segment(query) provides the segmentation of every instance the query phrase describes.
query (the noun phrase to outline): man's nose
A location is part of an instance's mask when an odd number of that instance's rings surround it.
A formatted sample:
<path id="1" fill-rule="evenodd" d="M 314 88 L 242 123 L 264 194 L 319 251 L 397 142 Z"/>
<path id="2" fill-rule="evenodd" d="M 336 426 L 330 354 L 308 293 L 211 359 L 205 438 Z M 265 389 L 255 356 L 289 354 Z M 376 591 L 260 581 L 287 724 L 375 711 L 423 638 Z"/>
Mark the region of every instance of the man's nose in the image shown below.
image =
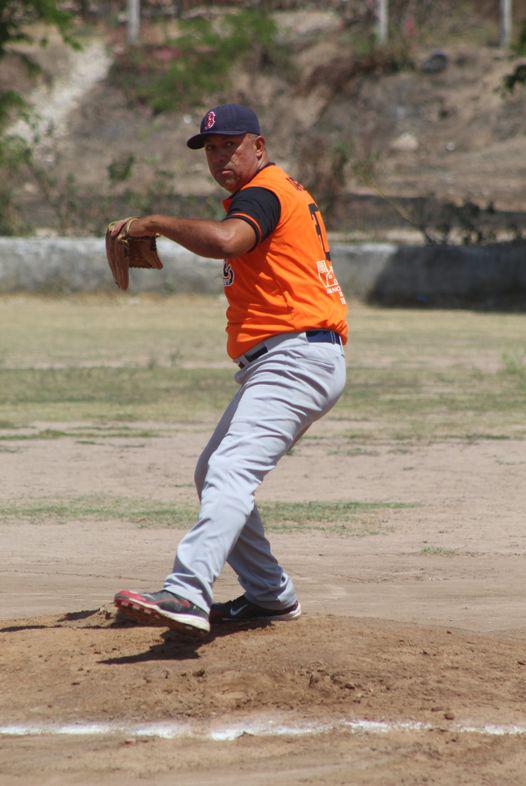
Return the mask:
<path id="1" fill-rule="evenodd" d="M 228 162 L 230 158 L 230 151 L 225 148 L 218 148 L 215 157 L 215 161 L 222 164 Z"/>

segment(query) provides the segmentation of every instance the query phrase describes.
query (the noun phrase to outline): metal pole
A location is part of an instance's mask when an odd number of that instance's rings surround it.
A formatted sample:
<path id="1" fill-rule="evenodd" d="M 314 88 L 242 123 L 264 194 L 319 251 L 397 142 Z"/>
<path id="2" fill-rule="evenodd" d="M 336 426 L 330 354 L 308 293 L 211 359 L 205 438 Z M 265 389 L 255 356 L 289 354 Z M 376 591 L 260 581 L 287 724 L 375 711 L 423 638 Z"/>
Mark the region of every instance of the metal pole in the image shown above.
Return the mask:
<path id="1" fill-rule="evenodd" d="M 510 44 L 512 35 L 512 0 L 500 0 L 500 43 L 501 47 L 508 48 Z"/>
<path id="2" fill-rule="evenodd" d="M 388 0 L 377 0 L 377 36 L 380 44 L 386 44 L 388 37 Z"/>
<path id="3" fill-rule="evenodd" d="M 128 0 L 127 7 L 127 39 L 129 44 L 135 44 L 139 39 L 140 17 L 140 0 Z"/>

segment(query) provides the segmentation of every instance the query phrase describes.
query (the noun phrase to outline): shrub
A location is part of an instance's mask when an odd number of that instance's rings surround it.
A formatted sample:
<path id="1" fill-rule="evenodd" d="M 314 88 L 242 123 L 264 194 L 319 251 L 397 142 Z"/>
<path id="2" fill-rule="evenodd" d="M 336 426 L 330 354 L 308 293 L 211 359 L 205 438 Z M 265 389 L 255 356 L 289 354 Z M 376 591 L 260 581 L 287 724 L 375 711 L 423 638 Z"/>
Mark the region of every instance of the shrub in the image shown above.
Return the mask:
<path id="1" fill-rule="evenodd" d="M 226 15 L 221 22 L 215 24 L 203 17 L 180 22 L 181 35 L 174 39 L 168 39 L 162 46 L 146 44 L 129 48 L 117 59 L 110 73 L 111 81 L 122 89 L 132 103 L 138 102 L 149 106 L 155 114 L 201 103 L 206 96 L 225 89 L 231 68 L 242 59 L 250 58 L 258 68 L 262 70 L 283 65 L 285 55 L 277 40 L 277 26 L 271 16 L 259 10 L 243 10 L 235 14 Z"/>

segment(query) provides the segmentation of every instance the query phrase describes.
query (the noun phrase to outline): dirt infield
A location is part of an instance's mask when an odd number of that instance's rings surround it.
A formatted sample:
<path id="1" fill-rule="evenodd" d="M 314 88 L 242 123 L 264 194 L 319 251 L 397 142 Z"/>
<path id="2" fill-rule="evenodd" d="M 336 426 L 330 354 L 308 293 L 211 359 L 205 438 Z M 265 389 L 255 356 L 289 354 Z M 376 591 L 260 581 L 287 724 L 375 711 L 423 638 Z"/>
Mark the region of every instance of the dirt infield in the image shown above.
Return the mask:
<path id="1" fill-rule="evenodd" d="M 110 300 L 85 303 L 29 301 L 16 304 L 17 322 L 11 319 L 7 302 L 1 329 L 17 352 L 6 353 L 0 389 L 0 535 L 2 608 L 0 626 L 0 786 L 180 784 L 306 784 L 523 786 L 526 767 L 526 535 L 524 531 L 524 421 L 523 318 L 517 315 L 411 314 L 356 309 L 353 347 L 349 353 L 351 392 L 325 421 L 317 423 L 257 492 L 275 551 L 295 580 L 305 613 L 299 621 L 231 632 L 218 627 L 199 647 L 159 628 L 122 624 L 111 607 L 113 592 L 124 587 L 157 590 L 171 563 L 176 544 L 195 514 L 193 464 L 213 425 L 218 396 L 228 391 L 230 368 L 214 368 L 212 353 L 186 340 L 172 375 L 166 323 L 170 306 L 184 323 L 185 309 L 211 311 L 208 301 L 145 302 L 120 308 L 122 327 L 143 325 L 141 367 L 131 366 L 136 332 L 118 356 L 101 344 L 102 361 L 78 349 L 90 345 L 81 321 L 100 330 L 117 308 Z M 235 577 L 227 568 L 217 583 L 218 600 L 239 592 Z M 119 411 L 131 383 L 145 387 Z M 35 334 L 32 323 L 39 311 L 46 314 L 45 329 Z M 411 352 L 399 339 L 411 324 Z M 145 418 L 144 391 L 148 391 L 152 417 Z M 221 330 L 213 315 L 209 323 L 210 337 Z M 174 385 L 187 372 L 188 390 Z M 204 352 L 206 370 L 193 369 Z M 24 318 L 32 341 L 22 340 Z"/>
<path id="2" fill-rule="evenodd" d="M 328 456 L 322 442 L 312 439 L 287 458 L 260 496 L 280 500 L 340 496 L 351 459 L 364 499 L 396 499 L 408 507 L 386 507 L 360 513 L 360 527 L 347 536 L 323 522 L 307 534 L 277 527 L 271 538 L 299 588 L 305 613 L 301 621 L 230 633 L 219 629 L 198 649 L 159 629 L 116 624 L 108 599 L 122 586 L 157 589 L 182 530 L 107 520 L 54 521 L 49 513 L 37 520 L 28 515 L 1 527 L 1 548 L 9 559 L 2 573 L 5 618 L 0 629 L 1 652 L 0 715 L 3 734 L 3 784 L 92 784 L 169 783 L 177 771 L 177 784 L 229 783 L 238 776 L 251 783 L 279 783 L 420 784 L 481 783 L 522 784 L 526 757 L 521 731 L 526 732 L 526 640 L 523 518 L 519 511 L 525 455 L 523 441 L 488 441 L 459 448 L 443 445 L 414 448 L 398 456 L 379 448 L 374 456 Z M 140 498 L 146 495 L 160 445 L 154 440 L 150 447 L 95 446 L 87 465 L 73 439 L 61 438 L 59 450 L 44 440 L 11 457 L 10 489 L 27 490 L 27 466 L 39 467 L 40 486 L 47 491 L 56 477 L 57 498 L 77 479 L 76 493 L 97 489 L 102 497 L 121 456 L 129 472 L 123 491 Z M 195 445 L 203 434 L 164 437 L 163 452 L 180 455 L 179 477 L 188 475 Z M 234 576 L 227 570 L 218 583 L 218 598 L 237 593 Z M 313 462 L 324 465 L 316 484 L 305 470 Z M 182 500 L 193 492 L 187 485 L 175 491 Z"/>
<path id="3" fill-rule="evenodd" d="M 232 631 L 217 627 L 207 641 L 198 647 L 159 630 L 119 624 L 111 611 L 21 619 L 3 628 L 1 712 L 13 732 L 3 752 L 10 759 L 21 744 L 51 762 L 57 743 L 51 735 L 24 741 L 13 736 L 32 724 L 50 732 L 61 724 L 66 751 L 71 748 L 65 725 L 84 723 L 92 732 L 75 752 L 74 759 L 55 758 L 49 778 L 75 775 L 73 782 L 87 782 L 109 771 L 137 769 L 149 783 L 177 768 L 177 783 L 211 783 L 217 754 L 228 769 L 230 756 L 243 753 L 231 773 L 232 779 L 244 772 L 250 783 L 257 769 L 257 782 L 271 782 L 274 776 L 284 783 L 316 782 L 339 783 L 447 783 L 453 766 L 463 766 L 476 752 L 482 765 L 476 777 L 493 775 L 501 783 L 520 782 L 507 779 L 508 764 L 489 760 L 496 748 L 496 731 L 526 730 L 523 726 L 526 670 L 523 642 L 441 629 L 310 615 L 294 624 L 276 624 L 256 629 Z M 384 780 L 356 778 L 353 772 L 356 749 L 369 749 L 370 764 L 379 763 Z M 308 779 L 313 747 L 318 747 L 328 780 Z M 42 766 L 31 757 L 10 770 L 31 782 Z M 526 765 L 523 740 L 517 735 L 514 744 L 503 738 L 515 765 Z M 401 781 L 400 759 L 405 747 L 416 754 L 410 776 Z M 279 748 L 280 725 L 289 729 L 285 750 Z M 297 733 L 325 725 L 330 729 L 321 735 Z M 442 774 L 433 773 L 437 755 L 447 764 Z M 96 725 L 106 727 L 106 734 L 97 736 Z M 78 769 L 93 773 L 78 780 Z M 386 725 L 375 734 L 374 720 Z M 471 780 L 466 772 L 462 783 L 487 782 Z M 273 769 L 264 779 L 261 769 Z"/>

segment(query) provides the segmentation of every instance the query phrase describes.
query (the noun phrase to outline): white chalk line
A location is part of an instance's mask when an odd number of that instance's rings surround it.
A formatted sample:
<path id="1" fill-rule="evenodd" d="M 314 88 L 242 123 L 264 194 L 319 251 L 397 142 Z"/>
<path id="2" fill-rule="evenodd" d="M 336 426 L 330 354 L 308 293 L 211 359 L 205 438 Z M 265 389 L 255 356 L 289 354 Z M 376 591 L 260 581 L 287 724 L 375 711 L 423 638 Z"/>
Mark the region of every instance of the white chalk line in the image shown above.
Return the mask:
<path id="1" fill-rule="evenodd" d="M 97 736 L 124 735 L 128 737 L 151 737 L 165 739 L 172 739 L 188 737 L 218 741 L 234 741 L 243 735 L 258 736 L 303 736 L 338 731 L 346 731 L 352 734 L 383 734 L 391 732 L 417 732 L 437 730 L 455 733 L 470 733 L 491 736 L 509 736 L 526 735 L 526 725 L 509 725 L 487 724 L 481 726 L 458 724 L 441 725 L 412 721 L 373 721 L 361 719 L 328 722 L 290 721 L 284 723 L 277 720 L 266 720 L 247 720 L 225 726 L 213 726 L 195 723 L 165 722 L 154 722 L 139 724 L 116 722 L 78 722 L 63 724 L 44 723 L 40 724 L 12 724 L 0 726 L 0 736 L 44 736 L 51 735 L 80 736 Z"/>

